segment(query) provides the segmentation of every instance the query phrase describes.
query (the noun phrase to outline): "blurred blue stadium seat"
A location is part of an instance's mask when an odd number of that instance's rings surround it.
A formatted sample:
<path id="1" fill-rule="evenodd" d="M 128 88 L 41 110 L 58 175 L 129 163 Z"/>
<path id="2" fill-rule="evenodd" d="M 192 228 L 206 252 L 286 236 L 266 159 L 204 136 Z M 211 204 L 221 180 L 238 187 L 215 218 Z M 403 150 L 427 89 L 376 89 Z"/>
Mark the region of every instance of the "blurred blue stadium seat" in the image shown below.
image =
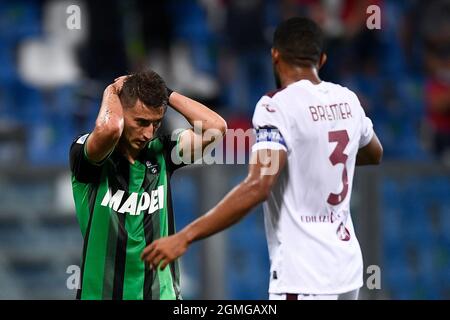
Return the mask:
<path id="1" fill-rule="evenodd" d="M 198 214 L 200 214 L 197 201 L 198 197 L 198 188 L 191 176 L 175 173 L 171 180 L 171 187 L 176 229 L 180 230 L 195 219 Z M 193 244 L 181 259 L 180 264 L 180 268 L 182 271 L 184 277 L 180 279 L 183 290 L 183 296 L 187 299 L 198 299 L 200 294 L 198 281 L 201 279 L 201 261 L 202 257 L 200 248 L 197 244 Z M 187 283 L 187 287 L 183 286 L 188 279 L 193 279 Z"/>
<path id="2" fill-rule="evenodd" d="M 234 299 L 267 299 L 269 282 L 269 271 L 270 267 L 266 241 L 265 236 L 262 209 L 259 207 L 248 215 L 238 224 L 232 227 L 228 232 L 229 245 L 228 250 L 228 256 L 233 258 L 234 260 L 230 267 L 230 271 L 227 275 L 228 279 L 228 289 L 230 296 Z"/>
<path id="3" fill-rule="evenodd" d="M 20 0 L 16 1 L 4 1 L 0 2 L 0 41 L 7 39 L 15 40 L 25 38 L 23 37 L 35 36 L 39 35 L 41 31 L 41 22 L 40 1 L 28 0 Z"/>
<path id="4" fill-rule="evenodd" d="M 0 62 L 0 83 L 8 83 L 17 80 L 16 53 L 21 40 L 27 37 L 37 36 L 41 34 L 40 7 L 39 1 L 25 0 L 17 1 L 4 1 L 0 2 Z"/>
<path id="5" fill-rule="evenodd" d="M 449 182 L 447 178 L 434 176 L 419 176 L 400 180 L 387 179 L 383 184 L 383 244 L 384 269 L 386 273 L 386 284 L 390 289 L 393 299 L 436 299 L 442 296 L 440 292 L 448 290 L 450 263 L 450 259 L 442 258 L 442 252 L 448 252 L 449 245 L 450 215 L 449 207 L 442 198 L 448 198 L 449 190 Z M 441 252 L 439 248 L 448 248 Z"/>

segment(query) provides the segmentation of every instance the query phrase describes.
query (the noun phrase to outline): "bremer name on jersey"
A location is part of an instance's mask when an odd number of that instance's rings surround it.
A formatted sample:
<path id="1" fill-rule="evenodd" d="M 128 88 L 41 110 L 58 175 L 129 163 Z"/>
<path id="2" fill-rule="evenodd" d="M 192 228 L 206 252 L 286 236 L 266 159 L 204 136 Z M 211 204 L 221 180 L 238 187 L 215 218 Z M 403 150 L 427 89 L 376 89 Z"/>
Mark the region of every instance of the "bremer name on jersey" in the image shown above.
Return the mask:
<path id="1" fill-rule="evenodd" d="M 373 136 L 372 122 L 366 116 L 356 95 L 347 88 L 328 82 L 321 82 L 317 86 L 306 80 L 301 80 L 275 93 L 262 97 L 256 107 L 253 119 L 253 125 L 256 130 L 257 138 L 252 150 L 269 149 L 285 150 L 288 156 L 286 165 L 264 206 L 265 224 L 271 264 L 271 271 L 269 292 L 276 294 L 290 293 L 305 294 L 339 294 L 359 288 L 363 285 L 362 256 L 359 244 L 356 238 L 350 214 L 350 199 L 356 160 L 358 149 L 368 144 Z M 280 134 L 267 135 L 268 128 Z"/>

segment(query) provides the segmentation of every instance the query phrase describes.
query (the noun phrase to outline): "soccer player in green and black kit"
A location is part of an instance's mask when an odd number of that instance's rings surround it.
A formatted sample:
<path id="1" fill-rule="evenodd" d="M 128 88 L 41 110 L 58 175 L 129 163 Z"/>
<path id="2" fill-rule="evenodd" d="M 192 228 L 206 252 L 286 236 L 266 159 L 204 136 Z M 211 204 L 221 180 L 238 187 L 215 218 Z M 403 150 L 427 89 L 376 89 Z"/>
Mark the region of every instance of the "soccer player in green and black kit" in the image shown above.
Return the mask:
<path id="1" fill-rule="evenodd" d="M 94 130 L 89 134 L 81 135 L 73 142 L 70 152 L 70 166 L 72 174 L 72 186 L 77 216 L 84 240 L 80 285 L 77 295 L 77 299 L 180 299 L 178 266 L 175 262 L 163 270 L 152 269 L 141 260 L 140 256 L 145 247 L 158 238 L 175 233 L 170 190 L 170 177 L 173 172 L 187 162 L 195 161 L 195 156 L 209 144 L 221 138 L 226 130 L 226 122 L 217 114 L 200 103 L 168 89 L 160 76 L 151 70 L 120 78 L 105 89 L 101 106 Z M 201 125 L 201 133 L 188 128 L 175 136 L 157 136 L 156 133 L 164 116 L 168 103 L 186 118 L 191 125 Z M 203 134 L 207 129 L 209 139 L 205 140 Z"/>

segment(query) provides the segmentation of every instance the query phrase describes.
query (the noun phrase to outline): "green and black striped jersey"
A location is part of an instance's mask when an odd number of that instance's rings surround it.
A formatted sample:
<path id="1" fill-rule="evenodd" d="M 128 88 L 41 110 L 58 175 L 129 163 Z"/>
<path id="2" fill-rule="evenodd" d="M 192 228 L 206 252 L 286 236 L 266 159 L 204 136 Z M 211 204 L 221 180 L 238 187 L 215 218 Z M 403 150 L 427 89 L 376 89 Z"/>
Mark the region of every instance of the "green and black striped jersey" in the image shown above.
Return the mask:
<path id="1" fill-rule="evenodd" d="M 177 262 L 173 263 L 163 271 L 149 269 L 139 257 L 146 246 L 156 239 L 175 233 L 170 187 L 170 174 L 183 165 L 174 163 L 171 156 L 172 151 L 177 145 L 177 141 L 173 141 L 170 136 L 156 137 L 143 149 L 135 163 L 131 164 L 120 152 L 114 151 L 102 164 L 92 164 L 86 156 L 85 144 L 88 134 L 76 138 L 70 149 L 70 164 L 72 175 L 72 187 L 77 217 L 84 240 L 80 284 L 77 299 L 179 299 L 179 272 Z"/>

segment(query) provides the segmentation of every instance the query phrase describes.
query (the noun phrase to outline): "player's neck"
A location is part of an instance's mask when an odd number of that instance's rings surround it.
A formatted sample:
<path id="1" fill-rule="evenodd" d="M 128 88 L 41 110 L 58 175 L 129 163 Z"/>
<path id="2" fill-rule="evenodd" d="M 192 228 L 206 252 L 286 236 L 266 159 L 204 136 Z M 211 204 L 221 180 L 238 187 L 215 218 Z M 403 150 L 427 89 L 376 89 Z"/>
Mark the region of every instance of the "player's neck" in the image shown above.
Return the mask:
<path id="1" fill-rule="evenodd" d="M 312 84 L 317 84 L 321 83 L 321 79 L 319 78 L 318 71 L 317 67 L 305 67 L 293 66 L 289 66 L 285 68 L 280 73 L 280 78 L 282 86 L 285 87 L 291 84 L 301 80 L 309 80 Z"/>

